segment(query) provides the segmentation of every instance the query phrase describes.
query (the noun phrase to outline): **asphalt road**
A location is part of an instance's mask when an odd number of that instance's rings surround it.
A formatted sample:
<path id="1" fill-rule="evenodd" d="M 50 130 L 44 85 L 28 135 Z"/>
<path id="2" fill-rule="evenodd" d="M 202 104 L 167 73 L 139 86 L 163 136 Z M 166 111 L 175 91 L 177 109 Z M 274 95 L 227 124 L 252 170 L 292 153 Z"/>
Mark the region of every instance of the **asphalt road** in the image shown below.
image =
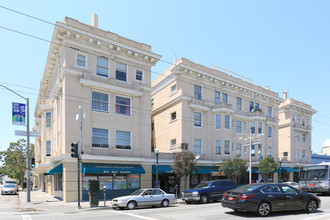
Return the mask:
<path id="1" fill-rule="evenodd" d="M 17 196 L 6 195 L 4 196 L 0 196 L 0 219 L 9 220 L 40 220 L 49 219 L 72 220 L 76 219 L 83 220 L 108 219 L 121 220 L 139 220 L 137 219 L 153 220 L 157 219 L 162 220 L 203 220 L 224 219 L 228 220 L 237 219 L 262 219 L 253 213 L 237 213 L 229 209 L 226 209 L 222 207 L 220 202 L 205 204 L 190 204 L 192 205 L 181 204 L 174 206 L 164 208 L 160 207 L 152 208 L 138 208 L 134 210 L 122 210 L 104 209 L 83 211 L 78 213 L 74 213 L 62 212 L 60 208 L 55 212 L 35 212 L 32 210 L 28 212 L 22 212 L 18 209 Z M 272 213 L 267 219 L 282 220 L 288 219 L 292 220 L 293 218 L 301 220 L 330 220 L 330 196 L 321 196 L 322 206 L 316 213 L 308 214 L 303 211 L 296 211 Z"/>

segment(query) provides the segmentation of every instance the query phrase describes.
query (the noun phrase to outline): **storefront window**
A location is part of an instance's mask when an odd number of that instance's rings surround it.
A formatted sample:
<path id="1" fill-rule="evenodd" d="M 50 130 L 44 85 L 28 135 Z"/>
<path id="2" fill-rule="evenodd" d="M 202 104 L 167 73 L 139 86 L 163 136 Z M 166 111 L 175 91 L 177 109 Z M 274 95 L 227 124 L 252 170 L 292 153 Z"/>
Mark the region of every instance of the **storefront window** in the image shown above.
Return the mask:
<path id="1" fill-rule="evenodd" d="M 126 183 L 126 176 L 122 176 L 116 175 L 114 178 L 114 190 L 121 189 L 125 189 L 127 188 Z"/>
<path id="2" fill-rule="evenodd" d="M 83 184 L 82 189 L 88 191 L 89 189 L 89 180 L 97 180 L 97 176 L 84 176 L 83 179 Z"/>
<path id="3" fill-rule="evenodd" d="M 54 185 L 55 189 L 55 190 L 59 191 L 63 191 L 63 186 L 62 182 L 63 176 L 62 174 L 56 174 L 54 175 L 55 187 Z"/>
<path id="4" fill-rule="evenodd" d="M 137 174 L 129 174 L 131 175 L 127 175 L 127 188 L 130 189 L 135 189 L 140 188 L 140 176 Z"/>
<path id="5" fill-rule="evenodd" d="M 112 182 L 112 176 L 100 176 L 99 178 L 99 182 L 100 190 L 103 190 L 104 185 L 105 186 L 107 190 L 111 190 L 113 189 Z"/>

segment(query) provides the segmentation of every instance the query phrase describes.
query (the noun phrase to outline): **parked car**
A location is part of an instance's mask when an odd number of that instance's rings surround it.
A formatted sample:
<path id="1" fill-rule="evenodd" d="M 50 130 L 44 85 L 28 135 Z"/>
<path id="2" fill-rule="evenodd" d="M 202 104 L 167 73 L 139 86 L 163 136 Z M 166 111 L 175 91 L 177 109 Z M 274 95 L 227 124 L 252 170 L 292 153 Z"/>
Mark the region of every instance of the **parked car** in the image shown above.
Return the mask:
<path id="1" fill-rule="evenodd" d="M 10 194 L 18 194 L 18 190 L 16 186 L 17 185 L 11 184 L 7 184 L 3 185 L 3 186 L 1 190 L 1 195 Z"/>
<path id="2" fill-rule="evenodd" d="M 174 194 L 168 194 L 162 190 L 157 188 L 149 188 L 145 189 L 141 189 L 137 190 L 130 195 L 126 196 L 119 197 L 112 199 L 112 205 L 113 207 L 117 207 L 121 209 L 125 208 L 130 209 L 134 209 L 135 207 L 144 206 L 155 206 L 160 205 L 164 207 L 166 207 L 176 202 L 176 199 Z"/>
<path id="3" fill-rule="evenodd" d="M 208 203 L 206 202 L 219 200 L 221 199 L 224 192 L 231 189 L 237 188 L 237 186 L 235 182 L 231 180 L 212 180 L 214 181 L 210 181 L 202 182 L 192 189 L 183 191 L 182 194 L 182 199 L 186 204 L 190 204 L 193 202 Z"/>
<path id="4" fill-rule="evenodd" d="M 223 207 L 232 209 L 236 211 L 256 212 L 257 215 L 262 216 L 266 216 L 273 212 L 277 211 L 300 210 L 305 210 L 309 213 L 315 212 L 317 208 L 319 208 L 321 204 L 321 200 L 316 195 L 309 193 L 304 192 L 294 188 L 286 184 L 275 184 L 250 184 L 239 187 L 233 190 L 227 191 L 223 196 L 221 204 Z"/>
<path id="5" fill-rule="evenodd" d="M 19 191 L 19 187 L 16 181 L 12 180 L 6 180 L 4 183 L 4 185 L 15 185 L 15 187 L 17 190 L 18 191 Z"/>
<path id="6" fill-rule="evenodd" d="M 298 189 L 298 183 L 294 182 L 284 182 L 284 184 L 287 184 L 297 189 Z"/>

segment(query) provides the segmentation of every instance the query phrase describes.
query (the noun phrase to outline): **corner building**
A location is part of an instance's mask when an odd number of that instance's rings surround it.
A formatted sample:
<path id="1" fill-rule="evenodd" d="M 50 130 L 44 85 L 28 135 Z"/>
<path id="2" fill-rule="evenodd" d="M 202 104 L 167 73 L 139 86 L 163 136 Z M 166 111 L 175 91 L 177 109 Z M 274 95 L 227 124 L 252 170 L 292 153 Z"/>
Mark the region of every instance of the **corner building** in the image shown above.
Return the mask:
<path id="1" fill-rule="evenodd" d="M 201 181 L 221 178 L 225 178 L 216 166 L 222 163 L 224 159 L 232 159 L 238 156 L 248 161 L 250 144 L 252 140 L 252 165 L 253 179 L 263 178 L 257 172 L 257 167 L 260 160 L 268 156 L 274 157 L 277 162 L 278 150 L 278 106 L 283 101 L 277 93 L 232 76 L 226 73 L 197 64 L 189 60 L 182 58 L 159 76 L 152 81 L 152 99 L 153 147 L 158 148 L 160 152 L 174 153 L 184 150 L 189 150 L 200 156 L 198 160 L 199 172 L 192 175 L 190 181 L 190 186 L 194 186 Z"/>
<path id="2" fill-rule="evenodd" d="M 78 197 L 77 184 L 77 159 L 71 157 L 71 143 L 79 142 L 81 133 L 82 143 L 81 192 L 80 198 L 88 201 L 88 180 L 94 179 L 100 181 L 100 188 L 107 186 L 107 198 L 128 194 L 138 188 L 151 187 L 152 173 L 152 166 L 155 156 L 151 151 L 151 67 L 157 63 L 161 56 L 151 52 L 151 46 L 128 39 L 107 31 L 102 30 L 97 27 L 97 17 L 93 16 L 93 26 L 85 24 L 73 19 L 66 17 L 63 23 L 57 22 L 55 27 L 43 76 L 41 80 L 40 90 L 34 114 L 36 119 L 34 130 L 41 133 L 41 137 L 35 139 L 36 167 L 33 172 L 38 176 L 38 187 L 57 197 L 62 198 L 64 202 L 77 201 Z M 82 113 L 82 132 L 80 133 L 79 113 Z M 104 196 L 101 192 L 100 199 Z"/>

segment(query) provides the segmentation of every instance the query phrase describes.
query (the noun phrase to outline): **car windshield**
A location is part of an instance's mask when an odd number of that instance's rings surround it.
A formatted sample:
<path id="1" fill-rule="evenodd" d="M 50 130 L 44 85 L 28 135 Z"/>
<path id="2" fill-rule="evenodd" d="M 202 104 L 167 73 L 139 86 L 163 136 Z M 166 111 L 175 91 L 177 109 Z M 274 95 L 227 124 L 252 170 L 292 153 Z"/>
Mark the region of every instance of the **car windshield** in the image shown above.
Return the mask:
<path id="1" fill-rule="evenodd" d="M 260 186 L 258 185 L 252 184 L 248 184 L 243 186 L 242 186 L 235 189 L 233 190 L 236 192 L 241 192 L 252 191 Z"/>
<path id="2" fill-rule="evenodd" d="M 211 183 L 212 182 L 202 182 L 198 184 L 195 188 L 196 189 L 209 188 L 209 187 Z"/>
<path id="3" fill-rule="evenodd" d="M 139 195 L 143 192 L 145 191 L 142 189 L 140 189 L 135 191 L 130 195 L 135 195 L 133 196 Z"/>
<path id="4" fill-rule="evenodd" d="M 18 184 L 14 181 L 6 181 L 6 183 L 14 184 Z"/>
<path id="5" fill-rule="evenodd" d="M 15 185 L 4 185 L 4 188 L 15 188 Z"/>

